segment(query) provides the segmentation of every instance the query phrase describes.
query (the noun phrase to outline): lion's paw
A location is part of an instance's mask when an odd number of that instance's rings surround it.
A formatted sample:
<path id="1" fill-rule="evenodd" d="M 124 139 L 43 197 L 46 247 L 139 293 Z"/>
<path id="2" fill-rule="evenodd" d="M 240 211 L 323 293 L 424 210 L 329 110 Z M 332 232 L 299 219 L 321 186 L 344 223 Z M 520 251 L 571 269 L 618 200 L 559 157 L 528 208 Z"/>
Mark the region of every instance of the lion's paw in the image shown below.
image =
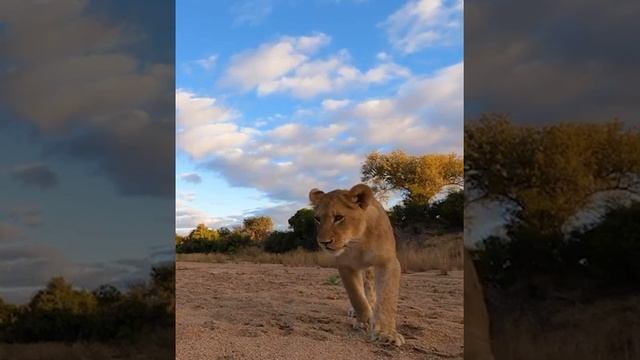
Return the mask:
<path id="1" fill-rule="evenodd" d="M 372 331 L 370 335 L 369 341 L 381 345 L 389 345 L 400 346 L 405 343 L 405 339 L 401 334 L 394 330 L 390 330 L 388 331 Z"/>
<path id="2" fill-rule="evenodd" d="M 365 332 L 369 330 L 369 324 L 365 322 L 357 321 L 351 327 L 355 330 L 361 331 L 365 331 Z"/>
<path id="3" fill-rule="evenodd" d="M 347 316 L 351 318 L 355 318 L 356 317 L 356 313 L 354 308 L 352 307 L 350 307 L 347 312 Z"/>

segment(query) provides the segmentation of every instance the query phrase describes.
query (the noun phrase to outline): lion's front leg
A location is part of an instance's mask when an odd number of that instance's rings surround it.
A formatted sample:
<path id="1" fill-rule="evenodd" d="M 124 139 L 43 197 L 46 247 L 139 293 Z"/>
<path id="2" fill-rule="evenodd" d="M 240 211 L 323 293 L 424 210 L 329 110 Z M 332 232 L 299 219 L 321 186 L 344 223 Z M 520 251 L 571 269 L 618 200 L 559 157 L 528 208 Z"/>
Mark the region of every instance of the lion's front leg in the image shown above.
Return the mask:
<path id="1" fill-rule="evenodd" d="M 375 268 L 376 290 L 377 300 L 373 312 L 373 317 L 370 330 L 370 340 L 381 343 L 399 346 L 404 343 L 404 337 L 396 331 L 396 318 L 400 281 L 400 275 L 401 271 L 399 261 L 395 259 L 385 266 Z"/>
<path id="2" fill-rule="evenodd" d="M 362 328 L 366 329 L 370 327 L 372 314 L 372 310 L 366 298 L 364 291 L 362 275 L 361 271 L 356 270 L 346 267 L 338 266 L 339 273 L 352 306 L 354 310 L 357 321 L 356 325 L 354 327 Z"/>

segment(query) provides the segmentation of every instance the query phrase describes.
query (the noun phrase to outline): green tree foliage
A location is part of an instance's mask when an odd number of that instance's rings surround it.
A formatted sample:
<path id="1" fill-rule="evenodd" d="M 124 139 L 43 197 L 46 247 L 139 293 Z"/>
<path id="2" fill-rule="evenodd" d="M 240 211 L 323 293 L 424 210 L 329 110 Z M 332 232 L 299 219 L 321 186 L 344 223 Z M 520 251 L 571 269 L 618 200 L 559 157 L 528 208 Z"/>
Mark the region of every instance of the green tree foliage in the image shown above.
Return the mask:
<path id="1" fill-rule="evenodd" d="M 254 245 L 265 240 L 272 230 L 273 226 L 273 220 L 269 217 L 262 216 L 260 217 L 252 217 L 244 219 L 243 226 L 237 226 L 232 229 L 225 227 L 216 230 L 207 228 L 204 224 L 201 224 L 195 229 L 190 232 L 189 236 L 182 238 L 176 240 L 176 252 L 181 253 L 198 253 L 221 252 L 227 253 L 234 252 L 242 248 Z"/>
<path id="2" fill-rule="evenodd" d="M 464 167 L 462 159 L 454 154 L 430 154 L 418 156 L 409 155 L 402 151 L 396 150 L 386 155 L 379 152 L 374 152 L 368 155 L 362 167 L 362 181 L 371 183 L 375 193 L 382 194 L 392 190 L 402 191 L 406 204 L 410 202 L 424 204 L 428 203 L 430 199 L 447 185 L 462 185 Z"/>
<path id="3" fill-rule="evenodd" d="M 438 219 L 442 221 L 449 226 L 458 229 L 462 229 L 464 225 L 464 191 L 457 191 L 449 194 L 444 200 L 431 205 L 431 213 Z"/>
<path id="4" fill-rule="evenodd" d="M 568 287 L 572 284 L 596 284 L 603 288 L 625 286 L 636 287 L 640 278 L 640 271 L 637 260 L 640 255 L 640 229 L 637 224 L 640 217 L 640 205 L 636 202 L 631 207 L 624 207 L 620 201 L 610 202 L 607 214 L 590 229 L 579 229 L 569 233 L 567 225 L 576 219 L 576 215 L 595 205 L 594 199 L 602 193 L 622 195 L 627 200 L 634 201 L 634 196 L 640 194 L 640 132 L 615 120 L 603 123 L 563 123 L 542 127 L 517 126 L 503 115 L 490 114 L 484 116 L 478 121 L 465 125 L 465 154 L 467 186 L 479 192 L 479 197 L 469 200 L 487 199 L 507 202 L 515 206 L 512 221 L 507 227 L 506 239 L 492 237 L 485 239 L 477 256 L 480 272 L 485 279 L 504 287 L 523 285 L 527 288 L 536 288 L 540 277 L 553 279 L 555 287 Z"/>
<path id="5" fill-rule="evenodd" d="M 409 202 L 397 205 L 390 210 L 389 214 L 392 224 L 403 228 L 409 225 L 421 224 L 430 225 L 436 224 L 453 229 L 462 230 L 464 223 L 464 191 L 457 191 L 451 193 L 444 199 L 438 202 L 431 203 Z"/>
<path id="6" fill-rule="evenodd" d="M 232 230 L 227 227 L 222 227 L 217 230 L 217 231 L 220 236 L 223 237 L 230 235 L 232 232 Z"/>
<path id="7" fill-rule="evenodd" d="M 625 129 L 622 123 L 616 120 L 604 123 L 565 123 L 539 128 L 514 125 L 507 116 L 491 114 L 465 125 L 465 173 L 467 184 L 481 193 L 480 198 L 509 201 L 517 206 L 516 216 L 522 221 L 526 221 L 541 231 L 556 232 L 574 215 L 592 201 L 593 195 L 604 191 L 617 190 L 640 193 L 640 134 L 637 130 Z"/>
<path id="8" fill-rule="evenodd" d="M 292 250 L 301 247 L 306 250 L 313 251 L 319 250 L 316 238 L 316 230 L 314 218 L 314 213 L 312 209 L 304 208 L 297 211 L 292 217 L 288 219 L 289 227 L 289 231 L 273 231 L 264 243 L 264 251 L 275 253 L 280 253 Z"/>
<path id="9" fill-rule="evenodd" d="M 1 297 L 0 300 L 0 341 L 7 338 L 9 334 L 7 332 L 10 328 L 10 326 L 14 323 L 17 316 L 18 315 L 17 310 L 18 310 L 15 305 L 6 303 Z"/>
<path id="10" fill-rule="evenodd" d="M 248 217 L 243 220 L 243 230 L 248 233 L 249 237 L 254 241 L 260 242 L 266 239 L 269 234 L 273 231 L 273 222 L 271 218 L 267 216 L 259 216 L 255 217 Z"/>
<path id="11" fill-rule="evenodd" d="M 152 269 L 150 283 L 143 282 L 130 287 L 129 291 L 124 293 L 111 285 L 102 285 L 92 292 L 82 289 L 77 289 L 60 277 L 52 278 L 45 288 L 36 293 L 28 304 L 20 306 L 5 304 L 0 298 L 0 342 L 81 341 L 95 341 L 132 340 L 158 328 L 174 328 L 175 316 L 175 268 L 173 264 L 168 266 L 159 266 Z"/>
<path id="12" fill-rule="evenodd" d="M 291 231 L 273 231 L 263 243 L 263 247 L 265 251 L 273 253 L 282 253 L 296 249 L 298 246 L 298 242 L 295 234 Z"/>
<path id="13" fill-rule="evenodd" d="M 307 250 L 314 251 L 319 250 L 316 238 L 316 227 L 314 217 L 314 213 L 312 209 L 304 208 L 297 211 L 292 217 L 288 219 L 289 226 L 293 233 L 297 245 Z"/>
<path id="14" fill-rule="evenodd" d="M 199 240 L 210 241 L 218 239 L 219 235 L 217 231 L 213 229 L 208 228 L 205 224 L 199 224 L 196 229 L 192 230 L 188 236 L 188 240 Z"/>
<path id="15" fill-rule="evenodd" d="M 636 288 L 640 281 L 640 201 L 627 206 L 611 209 L 600 224 L 583 232 L 574 232 L 568 245 L 567 262 L 573 264 L 578 264 L 582 262 L 581 269 L 600 279 L 604 283 L 611 285 L 635 284 Z"/>

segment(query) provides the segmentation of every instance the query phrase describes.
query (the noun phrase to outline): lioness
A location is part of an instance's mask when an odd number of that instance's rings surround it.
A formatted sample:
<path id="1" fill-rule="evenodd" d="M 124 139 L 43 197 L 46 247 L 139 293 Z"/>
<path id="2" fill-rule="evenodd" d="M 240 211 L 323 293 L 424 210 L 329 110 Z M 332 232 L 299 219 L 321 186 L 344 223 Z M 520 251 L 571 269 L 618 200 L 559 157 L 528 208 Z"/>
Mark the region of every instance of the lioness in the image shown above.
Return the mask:
<path id="1" fill-rule="evenodd" d="M 399 346 L 404 343 L 404 337 L 396 331 L 396 315 L 401 268 L 396 255 L 395 240 L 391 224 L 384 208 L 374 197 L 372 190 L 366 184 L 359 184 L 348 190 L 335 190 L 328 193 L 313 188 L 308 195 L 314 209 L 315 221 L 317 225 L 317 240 L 320 247 L 335 256 L 339 273 L 357 318 L 357 325 L 369 330 L 370 341 Z M 375 277 L 375 293 L 367 277 L 372 267 Z"/>

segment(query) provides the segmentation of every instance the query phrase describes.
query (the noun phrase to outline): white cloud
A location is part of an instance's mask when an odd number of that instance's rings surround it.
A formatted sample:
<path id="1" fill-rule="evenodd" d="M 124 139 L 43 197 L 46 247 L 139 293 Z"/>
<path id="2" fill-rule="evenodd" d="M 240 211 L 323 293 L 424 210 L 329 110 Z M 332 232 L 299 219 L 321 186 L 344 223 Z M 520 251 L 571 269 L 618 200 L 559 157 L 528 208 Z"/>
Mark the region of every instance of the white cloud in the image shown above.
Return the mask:
<path id="1" fill-rule="evenodd" d="M 350 113 L 359 125 L 359 132 L 354 132 L 353 136 L 371 145 L 386 146 L 405 149 L 416 153 L 427 152 L 462 152 L 463 96 L 463 64 L 459 63 L 440 70 L 433 75 L 410 79 L 400 87 L 396 96 L 391 98 L 369 99 L 356 104 L 350 109 Z"/>
<path id="2" fill-rule="evenodd" d="M 238 113 L 230 109 L 225 108 L 217 103 L 216 98 L 200 97 L 190 92 L 183 89 L 176 89 L 176 106 L 177 114 L 176 118 L 177 128 L 188 128 L 204 124 L 217 123 L 228 121 L 238 117 Z"/>
<path id="3" fill-rule="evenodd" d="M 343 108 L 351 103 L 350 102 L 350 101 L 346 99 L 339 100 L 337 99 L 326 99 L 322 101 L 322 106 L 325 110 L 334 111 Z"/>
<path id="4" fill-rule="evenodd" d="M 364 72 L 350 64 L 351 60 L 348 51 L 342 50 L 326 58 L 320 59 L 312 59 L 313 55 L 321 48 L 327 45 L 331 39 L 326 35 L 319 32 L 311 36 L 293 37 L 281 37 L 278 41 L 260 45 L 257 49 L 244 52 L 233 57 L 222 82 L 226 84 L 235 86 L 245 91 L 255 89 L 258 95 L 264 96 L 275 93 L 287 93 L 299 98 L 311 98 L 320 94 L 343 90 L 348 87 L 365 86 L 372 84 L 381 84 L 400 77 L 407 77 L 411 74 L 408 69 L 390 61 L 386 58 L 378 59 L 382 61 L 372 68 Z"/>
<path id="5" fill-rule="evenodd" d="M 463 13 L 463 0 L 415 0 L 407 3 L 387 18 L 381 25 L 385 30 L 390 41 L 395 48 L 405 53 L 414 53 L 431 46 L 447 44 L 454 37 L 462 34 Z"/>
<path id="6" fill-rule="evenodd" d="M 176 232 L 180 235 L 186 235 L 200 224 L 204 224 L 208 227 L 213 228 L 218 228 L 222 226 L 227 226 L 231 224 L 239 223 L 239 219 L 232 217 L 215 217 L 208 214 L 204 211 L 187 203 L 188 200 L 180 199 L 176 199 Z"/>
<path id="7" fill-rule="evenodd" d="M 238 86 L 245 90 L 251 89 L 265 82 L 273 80 L 286 74 L 293 69 L 307 60 L 309 55 L 317 51 L 320 47 L 329 43 L 331 38 L 322 33 L 318 33 L 311 36 L 293 37 L 286 36 L 281 38 L 275 42 L 262 44 L 257 49 L 246 51 L 240 54 L 233 56 L 231 60 L 232 64 L 227 70 L 224 82 Z"/>
<path id="8" fill-rule="evenodd" d="M 181 122 L 188 125 L 178 137 L 178 145 L 202 166 L 218 173 L 232 186 L 254 188 L 266 194 L 269 199 L 297 206 L 305 203 L 309 189 L 316 187 L 325 189 L 348 188 L 359 181 L 361 163 L 369 152 L 382 148 L 399 148 L 414 153 L 462 151 L 462 85 L 463 68 L 461 63 L 441 69 L 432 75 L 413 78 L 401 85 L 393 97 L 368 99 L 352 103 L 347 100 L 325 99 L 322 103 L 325 109 L 341 109 L 340 113 L 331 111 L 315 114 L 315 125 L 278 116 L 278 125 L 268 129 L 245 128 L 240 125 L 240 117 L 226 117 L 224 121 L 212 124 L 185 119 Z M 198 111 L 192 114 L 196 119 L 202 117 L 198 112 L 207 113 L 220 106 L 215 100 L 191 94 L 178 104 Z M 198 222 L 219 223 L 224 220 L 207 217 L 206 213 L 192 209 L 182 215 L 180 222 L 184 227 L 197 225 Z M 191 101 L 208 106 L 192 106 Z M 237 111 L 226 109 L 223 113 Z"/>
<path id="9" fill-rule="evenodd" d="M 205 58 L 196 60 L 195 63 L 201 66 L 204 70 L 208 71 L 212 70 L 215 66 L 216 65 L 218 56 L 216 55 L 211 55 Z"/>

